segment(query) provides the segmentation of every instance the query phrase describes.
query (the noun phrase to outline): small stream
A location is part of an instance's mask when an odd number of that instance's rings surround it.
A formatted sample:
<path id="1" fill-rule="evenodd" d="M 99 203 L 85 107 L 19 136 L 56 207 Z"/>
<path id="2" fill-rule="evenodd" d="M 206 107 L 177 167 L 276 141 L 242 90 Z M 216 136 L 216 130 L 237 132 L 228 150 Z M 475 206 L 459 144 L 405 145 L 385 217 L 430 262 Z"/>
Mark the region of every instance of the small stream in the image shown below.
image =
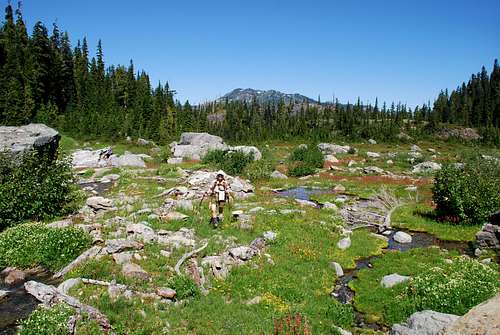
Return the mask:
<path id="1" fill-rule="evenodd" d="M 388 245 L 383 251 L 394 250 L 404 252 L 416 248 L 424 248 L 436 246 L 442 249 L 457 251 L 461 254 L 473 255 L 472 247 L 465 242 L 445 241 L 441 240 L 432 235 L 425 232 L 414 232 L 398 228 L 380 235 L 388 238 Z M 344 304 L 351 304 L 355 296 L 355 292 L 349 288 L 349 284 L 357 275 L 358 271 L 367 268 L 372 268 L 372 261 L 384 255 L 378 255 L 357 260 L 355 268 L 351 270 L 345 271 L 344 276 L 338 278 L 334 289 L 331 295 L 340 302 Z M 276 190 L 275 192 L 280 195 L 285 197 L 311 201 L 310 196 L 316 194 L 335 194 L 334 190 L 326 189 L 299 187 L 296 187 L 284 190 Z M 385 330 L 383 326 L 375 323 L 368 323 L 362 313 L 355 311 L 356 326 L 362 328 L 368 328 L 381 331 Z M 394 240 L 394 236 L 397 231 L 403 231 L 412 235 L 412 241 L 409 243 L 400 243 Z M 372 204 L 369 199 L 361 199 L 357 210 L 361 209 L 361 214 L 364 207 L 369 208 Z M 369 230 L 376 234 L 376 228 L 364 228 Z M 322 205 L 318 203 L 318 209 Z M 339 195 L 341 198 L 346 196 Z"/>
<path id="2" fill-rule="evenodd" d="M 27 281 L 33 280 L 47 284 L 53 285 L 57 285 L 59 282 L 52 279 L 52 274 L 41 269 L 35 269 L 27 272 L 25 281 L 9 286 L 4 283 L 4 276 L 0 276 L 0 290 L 8 291 L 8 295 L 0 303 L 0 335 L 11 335 L 16 334 L 18 321 L 26 318 L 35 310 L 39 303 L 36 299 L 25 291 L 24 284 Z"/>
<path id="3" fill-rule="evenodd" d="M 388 246 L 383 251 L 396 250 L 403 252 L 416 248 L 425 248 L 435 246 L 452 251 L 456 251 L 462 254 L 473 255 L 472 249 L 467 243 L 452 241 L 443 241 L 430 234 L 423 232 L 413 232 L 402 229 L 398 229 L 393 231 L 387 236 L 388 240 Z M 356 293 L 348 286 L 350 282 L 357 277 L 358 271 L 367 268 L 371 268 L 373 260 L 378 259 L 384 255 L 378 255 L 357 260 L 355 268 L 345 272 L 344 276 L 339 278 L 336 283 L 334 290 L 331 295 L 340 302 L 344 304 L 351 304 Z M 356 311 L 356 326 L 363 328 L 368 328 L 376 330 L 385 330 L 380 324 L 366 322 L 363 314 Z M 409 243 L 400 243 L 394 240 L 394 236 L 397 231 L 404 231 L 412 235 L 412 241 Z"/>

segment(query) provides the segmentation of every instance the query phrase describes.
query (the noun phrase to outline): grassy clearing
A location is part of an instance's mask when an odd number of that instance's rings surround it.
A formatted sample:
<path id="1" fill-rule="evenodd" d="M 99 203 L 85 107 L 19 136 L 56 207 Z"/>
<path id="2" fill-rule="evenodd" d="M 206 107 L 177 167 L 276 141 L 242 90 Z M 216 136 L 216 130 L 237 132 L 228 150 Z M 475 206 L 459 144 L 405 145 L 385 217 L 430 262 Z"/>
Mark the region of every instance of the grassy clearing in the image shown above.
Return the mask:
<path id="1" fill-rule="evenodd" d="M 122 176 L 106 196 L 114 198 L 127 197 L 136 199 L 129 208 L 106 214 L 98 223 L 119 215 L 134 223 L 146 222 L 155 230 L 163 229 L 175 231 L 183 227 L 193 229 L 199 245 L 203 239 L 208 241 L 208 247 L 197 256 L 199 262 L 203 256 L 220 254 L 232 246 L 246 245 L 266 231 L 272 230 L 277 233 L 277 239 L 264 250 L 272 260 L 272 265 L 265 256 L 256 257 L 243 266 L 234 268 L 225 280 L 217 280 L 204 270 L 212 285 L 209 295 L 187 299 L 178 305 L 135 299 L 111 300 L 105 288 L 89 285 L 74 288 L 70 293 L 108 315 L 118 334 L 201 334 L 258 334 L 261 330 L 268 334 L 272 332 L 274 320 L 296 313 L 303 315 L 309 320 L 314 334 L 337 334 L 334 325 L 353 330 L 354 314 L 351 306 L 343 306 L 330 296 L 337 278 L 329 263 L 333 261 L 340 263 L 344 269 L 353 269 L 357 259 L 379 255 L 373 262 L 374 268 L 361 270 L 351 286 L 356 292 L 354 303 L 356 308 L 367 315 L 368 320 L 389 325 L 400 318 L 402 314 L 387 314 L 390 305 L 402 291 L 402 285 L 392 289 L 381 289 L 379 283 L 382 276 L 393 273 L 415 276 L 434 266 L 442 266 L 445 259 L 456 256 L 434 248 L 413 250 L 405 253 L 394 252 L 382 253 L 387 242 L 374 236 L 367 230 L 355 230 L 351 236 L 352 246 L 343 252 L 335 246 L 341 237 L 339 232 L 344 223 L 335 212 L 305 207 L 299 208 L 293 199 L 282 198 L 272 193 L 271 189 L 301 186 L 331 189 L 341 183 L 352 198 L 368 198 L 377 194 L 381 187 L 385 187 L 407 203 L 393 214 L 392 219 L 394 227 L 426 231 L 444 240 L 468 241 L 473 239 L 477 227 L 461 227 L 439 223 L 420 213 L 427 213 L 433 208 L 429 207 L 431 178 L 397 180 L 378 176 L 366 176 L 359 173 L 324 172 L 306 179 L 293 178 L 255 182 L 256 195 L 246 200 L 238 200 L 227 207 L 224 221 L 220 229 L 214 230 L 208 223 L 209 214 L 206 200 L 200 208 L 196 202 L 194 211 L 179 210 L 191 217 L 186 221 L 165 222 L 149 218 L 147 213 L 133 217 L 130 213 L 148 206 L 153 209 L 162 205 L 164 199 L 155 197 L 166 189 L 177 185 L 179 176 L 177 168 L 196 170 L 207 166 L 193 162 L 186 162 L 174 167 L 157 160 L 155 168 L 140 173 L 135 169 L 115 169 L 111 172 Z M 134 261 L 151 275 L 150 282 L 123 277 L 121 269 L 110 256 L 87 262 L 65 277 L 82 277 L 119 282 L 139 291 L 150 292 L 159 287 L 168 287 L 175 276 L 173 266 L 188 248 L 174 250 L 168 258 L 159 254 L 165 248 L 158 244 L 147 244 Z M 337 155 L 342 161 L 338 165 L 345 168 L 350 159 L 366 159 L 366 151 L 380 152 L 385 155 L 377 160 L 367 160 L 363 166 L 375 165 L 395 173 L 406 172 L 413 166 L 406 160 L 410 145 L 371 145 L 361 143 L 352 145 L 360 150 L 357 155 Z M 300 143 L 275 142 L 261 148 L 265 159 L 273 164 L 277 170 L 286 171 L 286 163 L 291 150 Z M 230 211 L 241 208 L 247 210 L 254 207 L 264 207 L 255 215 L 251 228 L 241 229 L 239 223 L 231 220 Z M 424 150 L 431 147 L 441 152 L 438 160 L 452 159 L 463 147 L 459 145 L 443 145 L 431 143 L 417 143 Z M 117 144 L 115 152 L 147 153 L 148 148 L 127 144 Z M 334 202 L 337 194 L 314 195 L 313 200 Z M 160 176 L 167 179 L 165 183 L 139 178 L 141 176 Z M 393 165 L 386 164 L 386 153 L 398 153 Z M 301 209 L 305 213 L 279 214 L 279 209 Z M 83 325 L 78 333 L 97 334 L 90 326 Z M 109 239 L 115 227 L 104 228 L 104 237 Z M 413 183 L 419 187 L 417 193 L 404 189 Z M 356 329 L 355 334 L 376 334 L 369 330 Z M 77 144 L 66 139 L 65 148 L 76 148 Z M 256 297 L 260 297 L 260 303 L 247 304 Z M 96 148 L 105 144 L 89 143 Z M 430 153 L 425 152 L 424 157 L 429 157 Z"/>
<path id="2" fill-rule="evenodd" d="M 345 269 L 354 269 L 356 260 L 376 255 L 382 254 L 383 248 L 387 247 L 387 241 L 375 237 L 367 230 L 361 229 L 354 231 L 351 237 L 351 247 L 345 250 L 335 249 L 333 255 L 333 259 L 341 265 Z M 341 239 L 338 236 L 336 242 Z"/>
<path id="3" fill-rule="evenodd" d="M 460 225 L 444 222 L 439 222 L 433 219 L 433 209 L 430 207 L 423 204 L 412 204 L 398 208 L 392 215 L 392 224 L 394 227 L 408 229 L 412 231 L 417 231 L 426 232 L 431 234 L 442 240 L 451 241 L 475 241 L 475 234 L 482 228 L 479 226 L 472 226 Z"/>
<path id="4" fill-rule="evenodd" d="M 384 256 L 374 260 L 372 263 L 373 267 L 364 269 L 359 271 L 356 279 L 351 282 L 350 286 L 356 293 L 354 300 L 354 304 L 357 310 L 365 314 L 368 321 L 373 322 L 379 322 L 388 325 L 392 324 L 394 318 L 399 319 L 399 316 L 384 315 L 384 312 L 389 309 L 390 305 L 395 303 L 397 295 L 401 293 L 403 285 L 397 285 L 391 289 L 382 288 L 380 284 L 382 277 L 393 273 L 397 273 L 401 275 L 412 276 L 422 273 L 431 267 L 444 265 L 444 258 L 449 255 L 436 248 L 429 248 L 427 249 L 414 249 L 403 253 L 395 251 L 387 252 Z"/>

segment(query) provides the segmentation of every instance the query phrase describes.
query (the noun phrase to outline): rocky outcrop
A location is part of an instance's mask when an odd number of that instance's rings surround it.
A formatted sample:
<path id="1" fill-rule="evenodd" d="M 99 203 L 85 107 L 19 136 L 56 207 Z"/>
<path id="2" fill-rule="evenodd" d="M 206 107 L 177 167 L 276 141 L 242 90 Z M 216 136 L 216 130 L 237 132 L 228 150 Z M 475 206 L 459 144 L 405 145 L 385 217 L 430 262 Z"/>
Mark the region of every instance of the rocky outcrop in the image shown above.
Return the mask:
<path id="1" fill-rule="evenodd" d="M 74 168 L 91 168 L 114 167 L 146 167 L 144 160 L 144 158 L 151 158 L 148 156 L 134 154 L 127 152 L 120 156 L 113 154 L 111 146 L 103 149 L 93 150 L 76 150 L 72 155 L 72 163 Z"/>
<path id="2" fill-rule="evenodd" d="M 471 128 L 456 128 L 452 129 L 445 129 L 441 130 L 437 136 L 438 137 L 446 140 L 451 137 L 453 138 L 457 138 L 469 141 L 472 140 L 477 140 L 481 139 L 481 137 L 475 129 Z"/>
<path id="3" fill-rule="evenodd" d="M 412 173 L 427 173 L 434 172 L 440 170 L 442 168 L 441 164 L 435 162 L 429 161 L 418 164 L 416 165 L 415 165 L 412 171 Z"/>
<path id="4" fill-rule="evenodd" d="M 266 246 L 266 243 L 275 239 L 277 235 L 273 232 L 266 232 L 265 236 L 257 238 L 248 245 L 235 247 L 231 248 L 220 255 L 211 256 L 207 256 L 202 259 L 201 265 L 209 267 L 211 272 L 216 279 L 225 279 L 232 267 L 244 264 L 256 256 L 259 255 Z"/>
<path id="5" fill-rule="evenodd" d="M 43 124 L 29 124 L 27 125 L 18 127 L 8 126 L 0 126 L 0 152 L 5 152 L 16 158 L 28 151 L 33 150 L 47 152 L 54 157 L 58 147 L 60 138 L 59 132 Z"/>
<path id="6" fill-rule="evenodd" d="M 321 150 L 324 155 L 333 154 L 331 155 L 340 154 L 344 154 L 348 153 L 353 150 L 349 145 L 344 146 L 327 143 L 321 143 L 317 145 L 320 150 Z"/>
<path id="7" fill-rule="evenodd" d="M 50 307 L 54 306 L 59 303 L 64 303 L 75 309 L 78 314 L 85 314 L 92 320 L 96 321 L 99 326 L 107 333 L 114 334 L 110 323 L 106 316 L 93 307 L 84 304 L 75 298 L 67 295 L 57 289 L 56 287 L 29 280 L 24 286 L 26 291 L 37 299 L 37 300 Z"/>
<path id="8" fill-rule="evenodd" d="M 428 311 L 417 312 L 411 315 L 405 323 L 401 324 L 394 324 L 390 332 L 390 335 L 440 335 L 445 329 L 450 324 L 458 319 L 458 316 L 450 314 L 446 314 L 427 310 Z M 454 335 L 458 335 L 462 333 L 454 333 Z"/>
<path id="9" fill-rule="evenodd" d="M 404 324 L 394 324 L 389 335 L 487 335 L 495 335 L 500 334 L 500 293 L 494 297 L 472 308 L 469 312 L 462 316 L 441 313 L 428 310 L 412 314 Z"/>
<path id="10" fill-rule="evenodd" d="M 214 150 L 236 151 L 240 151 L 248 154 L 252 153 L 255 160 L 259 160 L 263 157 L 261 153 L 255 146 L 241 146 L 231 147 L 225 144 L 221 137 L 205 133 L 186 132 L 181 134 L 180 142 L 173 142 L 170 146 L 173 157 L 173 163 L 181 163 L 180 159 L 197 160 L 201 160 L 209 151 Z"/>

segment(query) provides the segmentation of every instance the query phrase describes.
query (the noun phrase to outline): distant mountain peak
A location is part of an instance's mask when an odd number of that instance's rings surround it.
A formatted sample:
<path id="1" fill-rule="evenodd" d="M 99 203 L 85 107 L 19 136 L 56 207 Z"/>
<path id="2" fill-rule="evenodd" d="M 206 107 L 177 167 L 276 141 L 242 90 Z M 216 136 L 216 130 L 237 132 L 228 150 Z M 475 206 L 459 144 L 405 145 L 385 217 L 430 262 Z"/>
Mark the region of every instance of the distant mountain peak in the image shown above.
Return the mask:
<path id="1" fill-rule="evenodd" d="M 248 88 L 245 89 L 241 88 L 236 88 L 219 99 L 219 101 L 240 102 L 251 102 L 255 100 L 259 103 L 276 103 L 282 100 L 286 103 L 294 102 L 297 103 L 316 103 L 318 102 L 306 96 L 297 93 L 289 94 L 274 90 L 263 90 Z"/>

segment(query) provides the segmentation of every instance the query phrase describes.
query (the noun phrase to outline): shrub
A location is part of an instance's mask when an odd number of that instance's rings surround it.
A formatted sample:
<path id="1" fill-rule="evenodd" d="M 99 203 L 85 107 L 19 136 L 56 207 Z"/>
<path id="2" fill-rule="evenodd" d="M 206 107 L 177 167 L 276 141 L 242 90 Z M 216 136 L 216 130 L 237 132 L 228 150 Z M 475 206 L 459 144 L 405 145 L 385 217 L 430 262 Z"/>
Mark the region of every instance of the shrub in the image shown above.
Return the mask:
<path id="1" fill-rule="evenodd" d="M 309 175 L 314 173 L 316 168 L 321 168 L 324 163 L 324 158 L 322 153 L 316 145 L 310 145 L 306 147 L 301 145 L 293 150 L 290 156 L 290 164 L 288 169 L 289 175 L 295 177 L 299 177 Z"/>
<path id="2" fill-rule="evenodd" d="M 28 224 L 23 224 L 13 227 L 7 229 L 0 234 L 0 268 L 8 266 L 13 266 L 23 268 L 28 268 L 40 265 L 52 271 L 56 271 L 77 257 L 83 251 L 89 247 L 91 243 L 91 237 L 82 230 L 75 228 L 63 228 L 61 229 L 51 228 L 39 223 L 32 223 Z"/>
<path id="3" fill-rule="evenodd" d="M 460 258 L 452 263 L 441 267 L 435 267 L 422 274 L 418 275 L 411 279 L 397 298 L 399 301 L 393 304 L 400 312 L 395 314 L 399 315 L 398 320 L 390 320 L 397 323 L 417 311 L 428 310 L 432 310 L 444 313 L 462 315 L 476 305 L 494 296 L 500 286 L 498 280 L 498 272 L 489 267 L 469 258 Z"/>
<path id="4" fill-rule="evenodd" d="M 169 282 L 169 286 L 176 291 L 176 299 L 182 300 L 191 297 L 198 297 L 200 294 L 200 290 L 197 286 L 192 279 L 184 275 L 178 275 L 172 278 L 171 278 Z"/>
<path id="5" fill-rule="evenodd" d="M 313 174 L 315 172 L 315 168 L 305 163 L 301 162 L 298 162 L 291 165 L 288 170 L 288 174 L 293 177 L 299 177 Z"/>
<path id="6" fill-rule="evenodd" d="M 202 163 L 210 165 L 227 173 L 231 175 L 239 175 L 244 171 L 245 167 L 254 161 L 254 157 L 253 153 L 246 154 L 240 151 L 215 150 L 211 150 L 204 157 Z"/>
<path id="7" fill-rule="evenodd" d="M 310 145 L 306 147 L 298 147 L 293 150 L 289 159 L 293 162 L 301 162 L 313 168 L 319 168 L 323 167 L 324 158 L 322 153 L 316 145 Z"/>
<path id="8" fill-rule="evenodd" d="M 75 313 L 71 308 L 64 304 L 59 304 L 50 309 L 42 305 L 33 312 L 29 318 L 21 322 L 20 335 L 68 335 L 68 327 L 67 325 L 68 319 Z"/>
<path id="9" fill-rule="evenodd" d="M 74 177 L 69 159 L 65 158 L 58 160 L 53 160 L 46 154 L 40 154 L 36 152 L 30 152 L 22 156 L 18 164 L 10 164 L 10 157 L 6 154 L 0 154 L 0 230 L 7 227 L 25 220 L 31 219 L 38 220 L 53 216 L 61 215 L 74 210 L 79 193 L 74 181 Z"/>
<path id="10" fill-rule="evenodd" d="M 458 217 L 461 222 L 465 224 L 482 224 L 488 217 L 492 213 L 500 209 L 500 194 L 498 191 L 500 188 L 500 164 L 494 159 L 483 159 L 475 156 L 475 158 L 467 159 L 464 164 L 458 165 L 448 165 L 438 172 L 435 178 L 433 189 L 433 200 L 437 205 L 436 212 L 440 217 L 451 216 Z"/>
<path id="11" fill-rule="evenodd" d="M 161 164 L 158 169 L 157 174 L 160 176 L 168 178 L 173 178 L 178 177 L 177 168 L 174 166 L 166 164 Z"/>
<path id="12" fill-rule="evenodd" d="M 269 179 L 271 174 L 273 171 L 273 167 L 272 163 L 266 160 L 261 159 L 261 160 L 253 162 L 246 166 L 244 173 L 246 177 L 252 181 L 262 180 Z"/>

